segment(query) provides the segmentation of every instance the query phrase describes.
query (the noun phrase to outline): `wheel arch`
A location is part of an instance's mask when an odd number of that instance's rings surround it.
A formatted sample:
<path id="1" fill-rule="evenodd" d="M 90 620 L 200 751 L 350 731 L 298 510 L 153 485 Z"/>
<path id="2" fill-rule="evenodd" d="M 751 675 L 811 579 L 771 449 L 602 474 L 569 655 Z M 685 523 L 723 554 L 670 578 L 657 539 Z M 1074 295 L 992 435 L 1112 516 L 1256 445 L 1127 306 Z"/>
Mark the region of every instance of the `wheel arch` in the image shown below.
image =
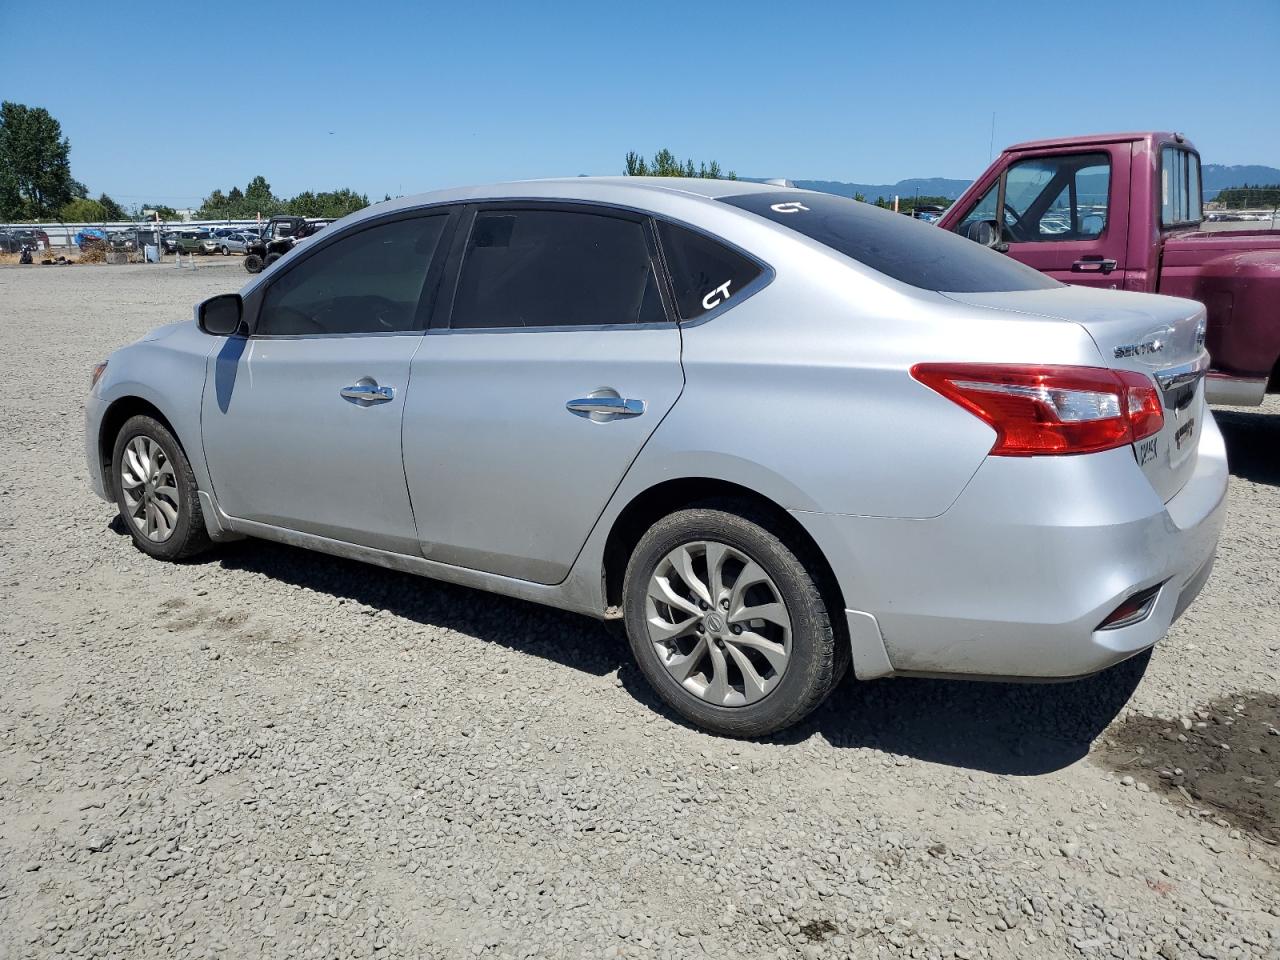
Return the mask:
<path id="1" fill-rule="evenodd" d="M 115 399 L 107 408 L 102 418 L 98 436 L 97 448 L 103 471 L 103 483 L 108 496 L 115 498 L 112 459 L 116 438 L 124 424 L 131 418 L 138 415 L 150 416 L 165 426 L 177 441 L 190 460 L 190 455 L 178 431 L 171 420 L 154 404 L 141 396 L 127 395 Z"/>
<path id="2" fill-rule="evenodd" d="M 602 583 L 606 609 L 620 609 L 622 605 L 623 581 L 628 560 L 643 534 L 661 517 L 693 505 L 711 500 L 732 500 L 748 504 L 767 515 L 776 526 L 776 530 L 816 568 L 812 572 L 827 604 L 833 627 L 843 634 L 844 618 L 844 597 L 828 559 L 808 531 L 783 507 L 772 499 L 748 487 L 723 479 L 704 477 L 681 477 L 659 482 L 636 494 L 617 515 L 610 528 L 602 555 Z"/>

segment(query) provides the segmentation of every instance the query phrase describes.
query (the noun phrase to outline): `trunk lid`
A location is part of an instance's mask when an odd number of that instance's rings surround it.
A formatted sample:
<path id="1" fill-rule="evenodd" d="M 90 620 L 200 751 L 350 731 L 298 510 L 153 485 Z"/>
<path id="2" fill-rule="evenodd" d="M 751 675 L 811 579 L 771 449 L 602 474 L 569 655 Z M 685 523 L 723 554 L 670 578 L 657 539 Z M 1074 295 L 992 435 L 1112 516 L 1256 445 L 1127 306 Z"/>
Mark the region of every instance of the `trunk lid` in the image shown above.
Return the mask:
<path id="1" fill-rule="evenodd" d="M 1165 296 L 1068 286 L 1061 289 L 994 293 L 949 293 L 945 296 L 969 305 L 1067 321 L 1083 327 L 1097 347 L 1105 367 L 1136 371 L 1153 378 L 1163 400 L 1164 425 L 1160 432 L 1132 446 L 1135 459 L 1164 503 L 1180 490 L 1194 470 L 1206 410 L 1203 377 L 1209 366 L 1204 344 L 1206 308 L 1194 301 Z M 1053 362 L 1053 358 L 1028 358 L 1027 362 Z"/>

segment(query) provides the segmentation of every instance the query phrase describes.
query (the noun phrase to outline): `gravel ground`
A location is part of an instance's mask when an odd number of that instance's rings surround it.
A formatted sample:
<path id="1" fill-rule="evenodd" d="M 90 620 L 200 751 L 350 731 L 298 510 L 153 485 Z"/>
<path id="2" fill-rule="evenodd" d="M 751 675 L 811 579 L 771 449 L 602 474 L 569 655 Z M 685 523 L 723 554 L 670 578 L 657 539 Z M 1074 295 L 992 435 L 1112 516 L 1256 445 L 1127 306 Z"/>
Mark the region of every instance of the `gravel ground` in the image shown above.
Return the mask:
<path id="1" fill-rule="evenodd" d="M 1280 412 L 1280 405 L 1220 413 L 1234 462 L 1229 520 L 1212 582 L 1151 658 L 1081 683 L 1024 687 L 921 680 L 847 681 L 810 721 L 765 743 L 714 739 L 663 714 L 614 636 L 588 619 L 270 544 L 246 540 L 183 566 L 147 560 L 88 489 L 81 449 L 81 399 L 92 363 L 154 325 L 187 315 L 195 299 L 242 284 L 240 262 L 217 259 L 189 271 L 167 266 L 0 268 L 0 355 L 5 356 L 0 461 L 0 957 L 957 957 L 1280 957 Z"/>

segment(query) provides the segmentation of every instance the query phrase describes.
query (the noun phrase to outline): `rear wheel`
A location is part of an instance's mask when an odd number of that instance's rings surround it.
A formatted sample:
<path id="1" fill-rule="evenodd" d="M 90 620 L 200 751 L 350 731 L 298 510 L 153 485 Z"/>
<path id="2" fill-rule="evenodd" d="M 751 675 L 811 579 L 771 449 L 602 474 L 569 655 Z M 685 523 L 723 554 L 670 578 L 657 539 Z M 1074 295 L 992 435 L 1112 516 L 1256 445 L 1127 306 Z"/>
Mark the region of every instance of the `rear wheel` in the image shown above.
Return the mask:
<path id="1" fill-rule="evenodd" d="M 248 273 L 255 274 L 261 272 L 264 266 L 262 256 L 252 253 L 247 255 L 244 260 L 244 266 Z"/>
<path id="2" fill-rule="evenodd" d="M 116 437 L 112 458 L 113 484 L 120 516 L 137 546 L 151 556 L 166 560 L 180 560 L 207 549 L 211 543 L 206 530 L 193 473 L 186 455 L 168 428 L 152 417 L 141 415 L 129 418 Z"/>
<path id="3" fill-rule="evenodd" d="M 848 663 L 839 653 L 824 599 L 799 550 L 780 536 L 770 518 L 744 504 L 716 503 L 683 510 L 661 519 L 642 537 L 629 562 L 624 581 L 625 618 L 630 646 L 643 673 L 661 698 L 687 720 L 717 733 L 741 737 L 765 735 L 799 722 L 827 696 Z"/>
<path id="4" fill-rule="evenodd" d="M 265 259 L 265 266 L 269 266 L 281 258 L 283 254 L 276 252 L 268 253 Z"/>

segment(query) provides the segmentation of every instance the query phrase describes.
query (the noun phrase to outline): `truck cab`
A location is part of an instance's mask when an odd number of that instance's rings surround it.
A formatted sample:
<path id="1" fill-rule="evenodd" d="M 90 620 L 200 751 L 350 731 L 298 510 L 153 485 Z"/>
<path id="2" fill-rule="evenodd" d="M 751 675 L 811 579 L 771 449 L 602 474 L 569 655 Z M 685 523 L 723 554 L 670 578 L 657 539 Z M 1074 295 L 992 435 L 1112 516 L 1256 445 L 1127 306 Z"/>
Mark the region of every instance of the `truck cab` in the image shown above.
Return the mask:
<path id="1" fill-rule="evenodd" d="M 1214 364 L 1206 386 L 1209 400 L 1220 403 L 1259 404 L 1267 391 L 1280 392 L 1280 231 L 1204 232 L 1200 158 L 1194 146 L 1179 133 L 1150 132 L 1088 136 L 1023 143 L 1008 148 L 939 220 L 939 225 L 1002 252 L 1066 283 L 1187 297 L 1204 302 L 1209 318 L 1206 343 Z"/>

